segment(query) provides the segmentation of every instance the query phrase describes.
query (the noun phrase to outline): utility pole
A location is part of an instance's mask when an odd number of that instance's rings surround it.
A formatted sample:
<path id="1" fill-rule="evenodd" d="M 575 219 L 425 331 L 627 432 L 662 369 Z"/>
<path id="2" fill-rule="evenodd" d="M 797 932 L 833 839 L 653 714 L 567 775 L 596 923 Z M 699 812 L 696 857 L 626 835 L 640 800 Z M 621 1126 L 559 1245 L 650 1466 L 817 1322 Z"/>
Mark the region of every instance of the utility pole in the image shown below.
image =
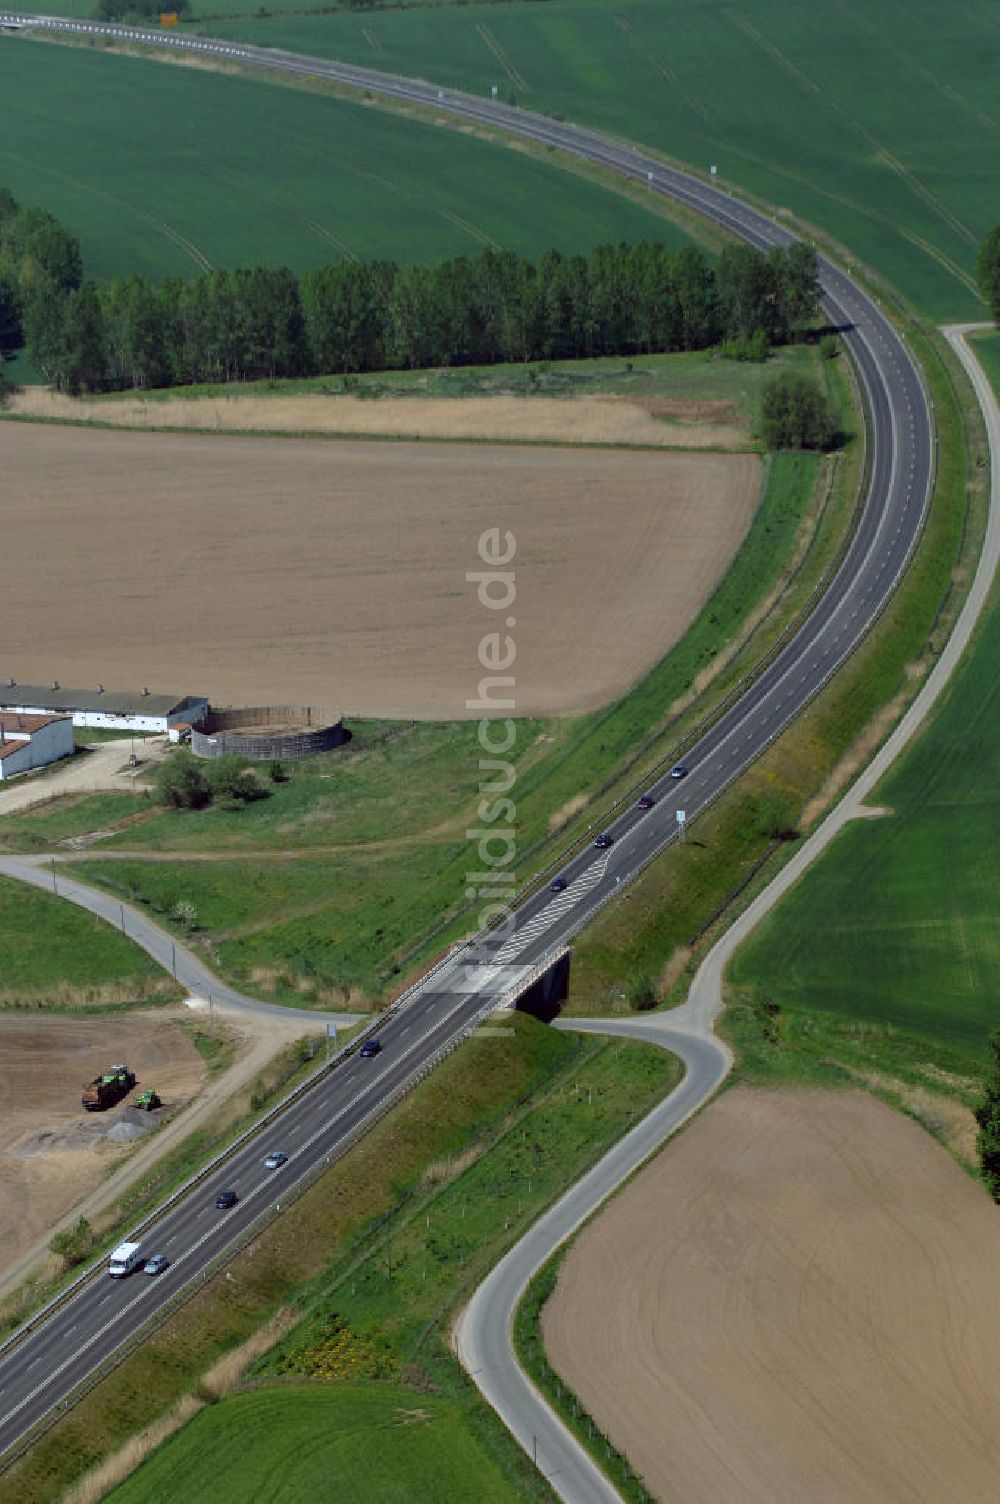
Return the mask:
<path id="1" fill-rule="evenodd" d="M 124 906 L 120 904 L 120 915 L 121 931 L 124 935 L 126 932 Z"/>
<path id="2" fill-rule="evenodd" d="M 175 983 L 177 979 L 176 956 L 176 946 L 174 941 L 171 941 L 172 959 L 172 972 Z"/>
<path id="3" fill-rule="evenodd" d="M 53 893 L 58 894 L 55 865 L 55 860 L 54 857 L 50 859 Z"/>

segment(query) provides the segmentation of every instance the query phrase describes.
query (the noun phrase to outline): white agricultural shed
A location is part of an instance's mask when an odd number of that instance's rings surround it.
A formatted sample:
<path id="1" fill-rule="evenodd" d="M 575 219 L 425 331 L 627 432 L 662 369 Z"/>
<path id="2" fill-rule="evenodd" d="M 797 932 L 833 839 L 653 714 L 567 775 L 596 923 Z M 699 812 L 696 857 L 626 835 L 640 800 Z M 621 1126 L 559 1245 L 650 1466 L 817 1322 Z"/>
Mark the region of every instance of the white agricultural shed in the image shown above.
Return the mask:
<path id="1" fill-rule="evenodd" d="M 56 761 L 74 753 L 73 721 L 67 716 L 50 716 L 0 712 L 0 781 Z"/>
<path id="2" fill-rule="evenodd" d="M 11 712 L 26 715 L 69 715 L 76 726 L 132 732 L 167 732 L 174 723 L 196 721 L 208 712 L 208 701 L 206 697 L 153 694 L 147 688 L 137 692 L 105 690 L 102 684 L 90 690 L 65 689 L 57 682 L 44 686 L 21 685 L 9 679 L 6 684 L 0 685 L 0 713 Z"/>

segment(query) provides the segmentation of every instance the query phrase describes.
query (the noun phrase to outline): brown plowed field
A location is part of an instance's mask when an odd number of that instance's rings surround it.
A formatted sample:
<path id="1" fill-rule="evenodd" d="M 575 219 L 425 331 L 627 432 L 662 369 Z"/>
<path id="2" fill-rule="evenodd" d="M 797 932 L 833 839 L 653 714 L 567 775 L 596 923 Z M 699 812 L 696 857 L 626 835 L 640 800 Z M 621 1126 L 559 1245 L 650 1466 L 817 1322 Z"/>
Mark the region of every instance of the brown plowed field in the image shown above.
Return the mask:
<path id="1" fill-rule="evenodd" d="M 105 1112 L 87 1113 L 80 1104 L 83 1083 L 118 1061 L 127 1061 L 141 1086 L 155 1087 L 167 1108 L 179 1108 L 199 1091 L 205 1079 L 205 1066 L 189 1036 L 170 1017 L 159 1011 L 130 1013 L 95 1019 L 47 1016 L 43 1019 L 10 1013 L 0 1015 L 0 1249 L 0 1272 L 7 1268 L 90 1190 L 130 1147 L 108 1142 L 104 1137 L 132 1096 Z"/>
<path id="2" fill-rule="evenodd" d="M 757 503 L 762 468 L 755 455 L 470 446 L 142 434 L 3 422 L 0 426 L 4 582 L 1 678 L 206 693 L 217 703 L 315 703 L 355 714 L 433 718 L 464 716 L 482 673 L 476 654 L 482 638 L 515 617 L 515 714 L 570 714 L 610 701 L 664 653 L 686 627 L 740 545 Z M 484 609 L 465 573 L 478 568 L 477 539 L 492 526 L 515 534 L 517 599 L 509 613 Z"/>
<path id="3" fill-rule="evenodd" d="M 571 1249 L 543 1318 L 549 1358 L 659 1500 L 681 1504 L 856 1504 L 907 1504 L 996 1498 L 1000 1473 L 1000 1212 L 923 1129 L 865 1094 L 737 1088 L 712 1105 L 586 1229 Z"/>

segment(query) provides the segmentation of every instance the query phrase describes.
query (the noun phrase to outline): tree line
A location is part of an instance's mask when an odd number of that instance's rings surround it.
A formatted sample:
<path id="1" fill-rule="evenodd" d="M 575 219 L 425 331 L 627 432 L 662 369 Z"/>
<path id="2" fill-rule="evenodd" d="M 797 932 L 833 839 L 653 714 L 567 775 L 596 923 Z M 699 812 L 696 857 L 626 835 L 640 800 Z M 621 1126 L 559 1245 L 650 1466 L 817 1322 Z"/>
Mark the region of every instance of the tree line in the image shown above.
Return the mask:
<path id="1" fill-rule="evenodd" d="M 761 359 L 768 347 L 788 341 L 815 317 L 817 302 L 816 252 L 801 244 L 764 254 L 744 245 L 726 248 L 713 266 L 696 246 L 673 252 L 659 244 L 601 246 L 586 257 L 547 252 L 537 263 L 503 250 L 408 267 L 385 261 L 327 264 L 297 277 L 285 267 L 213 271 L 192 280 L 169 278 L 158 286 L 136 275 L 102 286 L 82 279 L 78 244 L 43 211 L 20 209 L 8 195 L 0 204 L 0 349 L 25 345 L 31 361 L 54 387 L 69 394 L 378 370 L 693 350 L 724 342 L 728 354 Z"/>

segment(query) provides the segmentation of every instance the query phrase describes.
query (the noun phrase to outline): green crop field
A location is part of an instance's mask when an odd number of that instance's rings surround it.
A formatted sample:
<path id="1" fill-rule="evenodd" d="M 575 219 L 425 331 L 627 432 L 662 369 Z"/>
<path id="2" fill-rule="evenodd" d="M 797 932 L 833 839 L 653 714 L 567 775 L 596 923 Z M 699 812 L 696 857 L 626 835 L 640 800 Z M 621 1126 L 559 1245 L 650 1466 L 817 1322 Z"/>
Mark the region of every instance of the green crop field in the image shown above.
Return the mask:
<path id="1" fill-rule="evenodd" d="M 238 0 L 234 7 L 206 4 L 203 31 L 347 60 L 488 95 L 495 84 L 502 99 L 608 129 L 702 168 L 717 164 L 720 177 L 792 210 L 836 236 L 934 318 L 975 316 L 980 308 L 971 280 L 976 241 L 995 219 L 995 165 L 1000 119 L 996 91 L 1000 19 L 994 0 L 967 0 L 951 8 L 930 0 L 883 0 L 876 6 L 845 0 L 817 6 L 797 0 L 744 0 L 730 6 L 675 0 L 582 0 L 404 7 L 322 14 L 306 0 L 271 0 L 264 18 L 255 4 Z"/>
<path id="2" fill-rule="evenodd" d="M 92 1001 L 125 1001 L 151 996 L 161 989 L 171 991 L 172 985 L 160 969 L 139 947 L 89 914 L 50 895 L 10 879 L 0 878 L 0 1006 L 45 1004 L 53 1001 L 67 1005 Z"/>
<path id="3" fill-rule="evenodd" d="M 0 181 L 23 202 L 43 205 L 81 238 L 87 274 L 102 279 L 136 272 L 156 280 L 169 275 L 194 276 L 210 266 L 287 265 L 297 271 L 350 256 L 414 262 L 479 251 L 489 244 L 536 256 L 551 246 L 575 253 L 608 241 L 658 239 L 680 246 L 683 233 L 659 216 L 575 175 L 482 141 L 312 92 L 137 59 L 0 37 L 0 96 L 10 128 L 0 133 Z"/>
<path id="4" fill-rule="evenodd" d="M 1000 612 L 995 591 L 969 656 L 940 703 L 927 731 L 872 795 L 870 803 L 888 806 L 891 815 L 851 825 L 739 952 L 730 969 L 730 980 L 758 999 L 767 997 L 798 1012 L 821 1009 L 842 1020 L 887 1024 L 976 1058 L 982 1055 L 987 1032 L 1000 1025 L 1000 939 L 996 919 L 996 896 L 1000 879 L 1000 713 Z M 1000 397 L 1000 334 L 978 336 L 974 345 Z"/>
<path id="5" fill-rule="evenodd" d="M 345 1504 L 371 1504 L 402 1499 L 404 1479 L 407 1497 L 433 1504 L 456 1504 L 463 1499 L 481 1504 L 516 1504 L 517 1490 L 474 1438 L 453 1406 L 425 1393 L 407 1395 L 394 1386 L 365 1383 L 328 1387 L 302 1384 L 236 1395 L 201 1412 L 137 1473 L 108 1497 L 109 1504 L 164 1504 L 182 1497 L 193 1504 L 243 1504 L 249 1500 L 293 1504 L 333 1497 Z"/>
<path id="6" fill-rule="evenodd" d="M 991 611 L 976 648 L 925 736 L 872 796 L 872 802 L 889 806 L 891 815 L 851 825 L 738 954 L 729 972 L 732 982 L 798 1010 L 823 1010 L 873 1023 L 886 1023 L 978 1056 L 989 1030 L 1000 1025 L 1000 939 L 995 908 L 1000 879 L 1000 686 L 995 668 L 1000 657 L 1000 612 Z"/>

